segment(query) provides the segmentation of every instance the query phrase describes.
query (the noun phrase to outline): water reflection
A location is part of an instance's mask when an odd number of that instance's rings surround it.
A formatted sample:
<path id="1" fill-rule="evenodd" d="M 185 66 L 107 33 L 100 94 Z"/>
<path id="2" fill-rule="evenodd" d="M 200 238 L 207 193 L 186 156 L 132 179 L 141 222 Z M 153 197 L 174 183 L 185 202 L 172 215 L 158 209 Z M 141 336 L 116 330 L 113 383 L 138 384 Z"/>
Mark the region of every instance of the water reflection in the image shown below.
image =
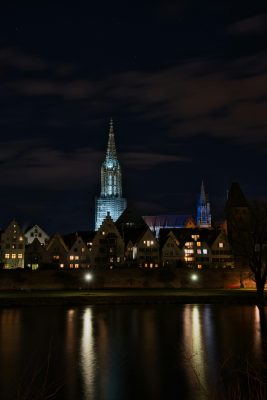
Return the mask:
<path id="1" fill-rule="evenodd" d="M 93 398 L 94 391 L 95 371 L 96 366 L 95 363 L 95 354 L 94 343 L 93 324 L 92 309 L 89 307 L 84 310 L 82 321 L 81 344 L 80 356 L 81 358 L 81 365 L 83 381 L 85 397 L 87 399 Z"/>
<path id="2" fill-rule="evenodd" d="M 18 357 L 21 351 L 21 313 L 19 309 L 6 309 L 0 312 L 0 352 L 1 356 L 0 359 L 0 368 L 1 372 L 0 377 L 0 388 L 6 385 L 10 386 L 12 389 L 18 385 L 18 380 L 20 376 Z M 3 375 L 2 371 L 6 371 Z"/>
<path id="3" fill-rule="evenodd" d="M 0 399 L 14 400 L 18 380 L 29 366 L 35 367 L 32 374 L 24 375 L 30 379 L 36 374 L 36 366 L 46 365 L 47 354 L 50 350 L 49 382 L 64 382 L 63 390 L 56 396 L 57 400 L 86 400 L 95 399 L 100 400 L 163 399 L 180 398 L 184 400 L 215 398 L 209 396 L 216 388 L 217 383 L 222 376 L 228 381 L 236 370 L 241 368 L 240 360 L 244 355 L 257 365 L 263 360 L 264 337 L 260 329 L 259 311 L 257 307 L 210 305 L 153 305 L 135 306 L 131 305 L 119 306 L 109 306 L 79 307 L 73 308 L 55 307 L 8 309 L 0 311 Z M 231 358 L 225 370 L 221 368 L 230 353 Z M 39 381 L 45 381 L 42 376 Z"/>
<path id="4" fill-rule="evenodd" d="M 208 390 L 207 378 L 206 363 L 204 348 L 203 333 L 205 326 L 209 327 L 208 320 L 204 326 L 203 321 L 203 311 L 200 317 L 199 305 L 187 305 L 184 309 L 184 316 L 183 320 L 184 330 L 184 342 L 185 352 L 187 360 L 187 367 L 189 378 L 194 386 L 199 393 L 199 399 L 206 398 L 206 394 Z"/>

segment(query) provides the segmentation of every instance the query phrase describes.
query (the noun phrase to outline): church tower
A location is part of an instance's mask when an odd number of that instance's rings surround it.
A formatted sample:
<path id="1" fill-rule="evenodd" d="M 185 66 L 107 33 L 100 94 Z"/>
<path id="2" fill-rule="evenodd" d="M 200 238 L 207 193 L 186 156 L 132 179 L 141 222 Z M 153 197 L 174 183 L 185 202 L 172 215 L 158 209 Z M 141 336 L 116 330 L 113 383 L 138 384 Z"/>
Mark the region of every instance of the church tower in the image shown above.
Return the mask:
<path id="1" fill-rule="evenodd" d="M 197 208 L 197 226 L 201 228 L 210 228 L 211 226 L 211 217 L 210 204 L 207 197 L 205 190 L 203 180 L 202 182 L 200 195 Z"/>
<path id="2" fill-rule="evenodd" d="M 126 208 L 126 199 L 122 197 L 122 182 L 121 169 L 117 157 L 114 135 L 113 122 L 111 118 L 109 129 L 108 145 L 107 148 L 106 156 L 101 168 L 101 192 L 100 197 L 96 199 L 95 228 L 97 231 L 108 214 L 108 212 L 114 222 L 115 222 Z"/>

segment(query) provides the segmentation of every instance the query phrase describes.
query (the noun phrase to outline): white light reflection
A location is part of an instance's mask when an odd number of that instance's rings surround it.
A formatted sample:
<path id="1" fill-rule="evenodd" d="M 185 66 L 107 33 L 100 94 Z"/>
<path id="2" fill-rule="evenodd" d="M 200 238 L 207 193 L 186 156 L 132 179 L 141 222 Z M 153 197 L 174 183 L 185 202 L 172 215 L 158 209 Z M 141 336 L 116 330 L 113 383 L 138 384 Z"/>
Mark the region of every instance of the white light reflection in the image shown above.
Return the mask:
<path id="1" fill-rule="evenodd" d="M 94 345 L 93 330 L 92 313 L 92 309 L 89 307 L 85 309 L 83 316 L 82 336 L 81 341 L 81 363 L 83 380 L 85 396 L 86 399 L 90 399 L 94 397 L 94 392 L 95 370 L 95 358 Z"/>
<path id="2" fill-rule="evenodd" d="M 256 355 L 259 356 L 261 352 L 261 335 L 260 316 L 260 312 L 258 307 L 256 306 L 254 306 L 254 324 L 251 326 L 254 326 L 254 354 L 258 354 Z"/>
<path id="3" fill-rule="evenodd" d="M 184 317 L 184 335 L 186 356 L 188 363 L 188 370 L 190 378 L 196 387 L 198 394 L 198 399 L 206 399 L 207 393 L 207 383 L 205 371 L 205 367 L 203 335 L 200 317 L 199 308 L 198 304 L 193 306 L 185 306 Z"/>

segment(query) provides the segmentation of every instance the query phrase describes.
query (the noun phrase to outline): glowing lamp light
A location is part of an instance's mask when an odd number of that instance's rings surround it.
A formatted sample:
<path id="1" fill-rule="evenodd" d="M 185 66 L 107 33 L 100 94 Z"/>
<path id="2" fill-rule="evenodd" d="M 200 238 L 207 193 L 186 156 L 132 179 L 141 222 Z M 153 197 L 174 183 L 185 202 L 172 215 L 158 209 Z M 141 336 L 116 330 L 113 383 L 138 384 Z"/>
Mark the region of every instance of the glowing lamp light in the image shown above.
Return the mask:
<path id="1" fill-rule="evenodd" d="M 93 278 L 92 274 L 88 273 L 85 275 L 85 280 L 88 282 L 92 280 Z"/>
<path id="2" fill-rule="evenodd" d="M 197 281 L 198 279 L 198 278 L 197 274 L 192 274 L 191 277 L 192 282 L 193 281 Z"/>

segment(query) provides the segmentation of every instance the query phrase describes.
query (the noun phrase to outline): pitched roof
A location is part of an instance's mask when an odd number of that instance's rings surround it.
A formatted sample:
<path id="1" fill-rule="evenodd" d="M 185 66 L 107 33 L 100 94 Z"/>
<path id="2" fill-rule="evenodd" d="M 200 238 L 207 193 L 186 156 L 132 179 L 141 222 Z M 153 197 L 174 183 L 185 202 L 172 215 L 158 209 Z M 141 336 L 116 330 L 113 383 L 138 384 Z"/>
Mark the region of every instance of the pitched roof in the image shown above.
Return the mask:
<path id="1" fill-rule="evenodd" d="M 140 239 L 145 233 L 145 232 L 150 229 L 147 227 L 139 228 L 125 228 L 122 233 L 122 237 L 126 245 L 131 241 L 133 244 L 138 242 Z"/>
<path id="2" fill-rule="evenodd" d="M 199 235 L 199 241 L 209 242 L 210 238 L 213 234 L 213 230 L 208 229 L 204 228 L 170 228 L 166 229 L 161 229 L 159 235 L 160 233 L 160 243 L 164 244 L 164 239 L 166 242 L 167 236 L 170 232 L 174 232 L 173 233 L 180 244 L 180 247 L 183 247 L 186 242 L 191 241 L 193 240 L 191 235 Z"/>
<path id="3" fill-rule="evenodd" d="M 80 236 L 86 245 L 88 242 L 92 242 L 94 237 L 96 233 L 95 231 L 78 231 L 76 232 L 72 232 L 63 236 L 64 241 L 69 248 L 71 248 L 79 236 Z"/>
<path id="4" fill-rule="evenodd" d="M 121 230 L 125 228 L 146 228 L 148 227 L 141 215 L 138 214 L 134 209 L 127 207 L 120 216 L 115 223 L 116 227 Z"/>
<path id="5" fill-rule="evenodd" d="M 226 209 L 230 207 L 248 207 L 248 204 L 246 199 L 240 187 L 238 182 L 233 182 L 230 187 L 229 193 L 228 194 L 228 198 L 226 204 Z"/>

